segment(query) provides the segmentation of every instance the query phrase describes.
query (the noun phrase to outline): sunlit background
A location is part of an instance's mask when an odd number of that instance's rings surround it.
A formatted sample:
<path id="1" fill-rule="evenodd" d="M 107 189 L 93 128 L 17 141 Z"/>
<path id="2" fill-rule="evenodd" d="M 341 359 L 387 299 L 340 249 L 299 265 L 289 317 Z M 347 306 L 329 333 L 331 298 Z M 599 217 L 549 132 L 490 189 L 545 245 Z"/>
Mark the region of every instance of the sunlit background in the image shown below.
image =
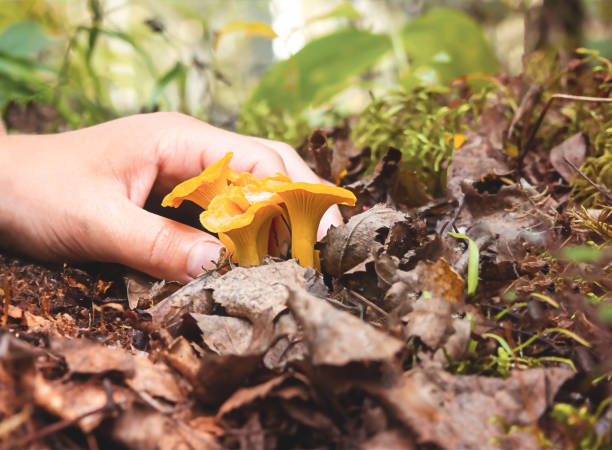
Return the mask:
<path id="1" fill-rule="evenodd" d="M 179 110 L 227 128 L 239 127 L 245 107 L 255 116 L 286 113 L 293 119 L 315 125 L 329 120 L 330 113 L 344 115 L 361 110 L 375 93 L 396 89 L 411 89 L 420 84 L 444 84 L 465 73 L 521 73 L 524 49 L 545 51 L 551 45 L 567 58 L 575 47 L 582 46 L 598 50 L 604 57 L 612 54 L 612 7 L 610 1 L 464 0 L 352 0 L 165 0 L 0 0 L 0 106 L 4 111 L 10 104 L 34 101 L 59 111 L 60 121 L 53 124 L 57 128 L 77 127 L 136 112 L 159 110 Z M 334 35 L 346 29 L 360 32 L 333 40 Z M 300 57 L 310 46 L 319 57 Z"/>

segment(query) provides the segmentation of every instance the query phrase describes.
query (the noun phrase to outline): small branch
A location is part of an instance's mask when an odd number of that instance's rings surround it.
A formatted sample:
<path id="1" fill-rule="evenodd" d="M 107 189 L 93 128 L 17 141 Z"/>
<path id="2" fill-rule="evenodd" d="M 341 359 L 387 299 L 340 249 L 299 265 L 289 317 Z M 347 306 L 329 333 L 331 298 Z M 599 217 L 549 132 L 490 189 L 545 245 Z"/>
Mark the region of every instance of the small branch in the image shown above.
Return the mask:
<path id="1" fill-rule="evenodd" d="M 349 292 L 359 301 L 367 306 L 368 306 L 377 312 L 384 317 L 388 317 L 389 314 L 377 305 L 358 293 L 354 291 L 349 289 Z"/>
<path id="2" fill-rule="evenodd" d="M 573 169 L 599 192 L 607 201 L 612 206 L 612 195 L 603 188 L 597 184 L 593 181 L 585 174 L 572 162 L 568 158 L 564 156 L 565 162 Z"/>

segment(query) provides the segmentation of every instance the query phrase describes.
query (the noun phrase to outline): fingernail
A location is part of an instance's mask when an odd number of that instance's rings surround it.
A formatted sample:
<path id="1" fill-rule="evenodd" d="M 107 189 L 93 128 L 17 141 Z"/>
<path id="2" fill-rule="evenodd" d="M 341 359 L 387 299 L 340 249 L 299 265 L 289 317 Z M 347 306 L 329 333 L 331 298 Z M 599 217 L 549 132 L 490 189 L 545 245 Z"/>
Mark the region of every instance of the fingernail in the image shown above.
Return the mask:
<path id="1" fill-rule="evenodd" d="M 205 242 L 200 242 L 193 247 L 190 252 L 187 263 L 187 271 L 188 275 L 195 278 L 203 272 L 207 268 L 212 268 L 218 259 L 221 247 L 213 243 Z"/>

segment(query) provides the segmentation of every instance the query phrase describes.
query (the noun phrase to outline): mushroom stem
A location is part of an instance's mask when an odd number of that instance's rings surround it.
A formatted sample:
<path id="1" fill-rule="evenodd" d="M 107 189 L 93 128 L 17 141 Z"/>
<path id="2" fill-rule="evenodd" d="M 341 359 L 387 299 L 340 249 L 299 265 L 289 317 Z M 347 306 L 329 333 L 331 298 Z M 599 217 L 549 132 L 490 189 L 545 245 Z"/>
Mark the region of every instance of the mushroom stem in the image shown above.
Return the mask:
<path id="1" fill-rule="evenodd" d="M 306 192 L 300 190 L 292 192 L 284 192 L 280 194 L 285 202 L 290 220 L 291 230 L 291 255 L 298 260 L 299 264 L 305 267 L 311 267 L 320 270 L 317 258 L 315 258 L 314 246 L 316 242 L 317 232 L 319 223 L 324 213 L 334 202 L 315 197 Z"/>
<path id="2" fill-rule="evenodd" d="M 355 205 L 355 195 L 346 189 L 333 186 L 297 182 L 294 183 L 276 186 L 275 191 L 283 200 L 287 209 L 291 228 L 292 257 L 296 258 L 300 265 L 320 270 L 319 260 L 314 249 L 319 222 L 327 209 L 334 204 Z"/>
<path id="3" fill-rule="evenodd" d="M 312 267 L 320 271 L 320 266 L 316 263 L 314 255 L 314 245 L 316 242 L 316 235 L 319 221 L 322 215 L 322 213 L 314 224 L 296 220 L 292 222 L 292 227 L 291 231 L 292 239 L 292 256 L 298 260 L 299 264 L 305 267 Z"/>
<path id="4" fill-rule="evenodd" d="M 261 259 L 259 255 L 258 247 L 257 243 L 253 242 L 253 236 L 251 230 L 240 229 L 232 230 L 226 233 L 230 238 L 234 244 L 237 258 L 239 266 L 243 267 L 247 267 L 259 265 L 261 263 Z"/>
<path id="5" fill-rule="evenodd" d="M 272 221 L 275 216 L 271 216 L 263 222 L 258 232 L 257 241 L 257 251 L 260 262 L 268 252 L 270 231 Z"/>

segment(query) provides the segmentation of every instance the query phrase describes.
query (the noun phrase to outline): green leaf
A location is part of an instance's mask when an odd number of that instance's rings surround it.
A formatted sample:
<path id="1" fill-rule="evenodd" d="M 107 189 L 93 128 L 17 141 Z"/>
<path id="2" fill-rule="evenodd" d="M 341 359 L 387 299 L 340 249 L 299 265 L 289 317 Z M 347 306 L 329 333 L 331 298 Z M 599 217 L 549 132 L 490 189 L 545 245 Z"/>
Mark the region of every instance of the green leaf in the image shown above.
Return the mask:
<path id="1" fill-rule="evenodd" d="M 587 341 L 571 331 L 563 328 L 549 328 L 543 331 L 544 334 L 553 333 L 555 332 L 563 334 L 569 337 L 579 343 L 589 348 L 591 347 L 591 344 Z"/>
<path id="2" fill-rule="evenodd" d="M 346 1 L 341 3 L 334 8 L 330 11 L 321 15 L 310 18 L 306 23 L 311 24 L 320 21 L 333 18 L 345 18 L 355 20 L 360 19 L 362 16 L 356 8 L 350 3 L 350 2 Z"/>
<path id="3" fill-rule="evenodd" d="M 555 308 L 559 308 L 559 304 L 556 301 L 545 295 L 537 293 L 531 293 L 530 296 L 532 296 L 541 300 L 549 304 L 553 307 Z"/>
<path id="4" fill-rule="evenodd" d="M 180 83 L 184 82 L 187 72 L 187 68 L 182 62 L 177 62 L 171 69 L 160 77 L 156 82 L 149 103 L 149 110 L 152 111 L 155 107 L 160 98 L 169 84 L 176 80 Z"/>
<path id="5" fill-rule="evenodd" d="M 448 233 L 452 236 L 456 238 L 465 239 L 468 241 L 468 282 L 467 291 L 468 295 L 475 293 L 478 284 L 478 280 L 479 256 L 479 251 L 478 247 L 474 241 L 465 234 L 457 233 Z"/>
<path id="6" fill-rule="evenodd" d="M 292 57 L 274 65 L 264 76 L 245 105 L 245 109 L 257 103 L 265 103 L 273 110 L 280 110 L 298 112 L 309 106 L 315 106 L 324 102 L 344 89 L 351 77 L 362 73 L 370 67 L 383 55 L 392 49 L 388 36 L 351 28 L 335 32 L 311 41 Z"/>
<path id="7" fill-rule="evenodd" d="M 25 57 L 34 55 L 47 48 L 52 44 L 52 40 L 48 37 L 43 28 L 39 23 L 31 21 L 22 21 L 11 25 L 4 29 L 0 34 L 0 52 L 20 57 Z"/>
<path id="8" fill-rule="evenodd" d="M 499 336 L 492 333 L 484 333 L 483 332 L 482 337 L 488 338 L 492 338 L 496 340 L 507 354 L 507 355 L 511 355 L 514 356 L 514 354 L 512 350 L 506 340 Z"/>
<path id="9" fill-rule="evenodd" d="M 427 83 L 440 83 L 447 84 L 458 77 L 472 73 L 496 73 L 500 68 L 490 45 L 481 27 L 473 19 L 461 12 L 449 9 L 434 9 L 404 26 L 401 32 L 401 37 L 406 51 L 411 60 L 411 79 L 418 78 Z"/>

